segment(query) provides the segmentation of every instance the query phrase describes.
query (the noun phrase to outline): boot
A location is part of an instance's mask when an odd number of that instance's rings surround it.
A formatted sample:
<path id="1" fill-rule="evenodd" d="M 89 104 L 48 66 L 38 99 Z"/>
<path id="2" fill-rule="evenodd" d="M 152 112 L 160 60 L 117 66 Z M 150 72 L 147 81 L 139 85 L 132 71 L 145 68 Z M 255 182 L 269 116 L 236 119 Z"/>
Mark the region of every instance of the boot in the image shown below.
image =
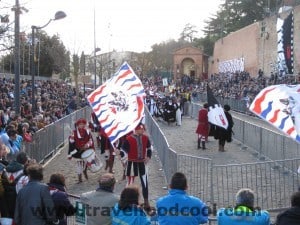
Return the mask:
<path id="1" fill-rule="evenodd" d="M 205 141 L 202 141 L 202 149 L 205 150 L 206 149 L 205 145 Z"/>
<path id="2" fill-rule="evenodd" d="M 78 182 L 76 183 L 81 183 L 82 181 L 82 175 L 80 174 L 78 174 Z"/>
<path id="3" fill-rule="evenodd" d="M 83 172 L 85 179 L 88 180 L 87 170 L 86 168 Z"/>
<path id="4" fill-rule="evenodd" d="M 199 138 L 198 141 L 198 149 L 201 149 L 201 145 L 200 147 L 201 142 Z"/>
<path id="5" fill-rule="evenodd" d="M 223 145 L 219 145 L 219 151 L 221 152 L 225 152 L 224 147 Z"/>
<path id="6" fill-rule="evenodd" d="M 221 153 L 222 149 L 222 145 L 219 145 L 219 150 Z"/>

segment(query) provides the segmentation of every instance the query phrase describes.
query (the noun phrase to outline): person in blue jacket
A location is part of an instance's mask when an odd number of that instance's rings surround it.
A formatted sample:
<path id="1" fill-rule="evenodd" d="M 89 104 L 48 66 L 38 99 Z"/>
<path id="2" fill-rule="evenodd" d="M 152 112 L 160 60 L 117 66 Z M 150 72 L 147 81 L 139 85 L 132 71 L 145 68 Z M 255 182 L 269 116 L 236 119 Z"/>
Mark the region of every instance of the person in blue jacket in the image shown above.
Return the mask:
<path id="1" fill-rule="evenodd" d="M 136 186 L 129 185 L 131 186 L 126 187 L 121 193 L 120 199 L 118 203 L 117 202 L 111 212 L 112 225 L 122 225 L 126 224 L 135 225 L 149 225 L 151 224 L 150 219 L 139 204 L 139 188 Z"/>
<path id="2" fill-rule="evenodd" d="M 159 225 L 183 225 L 197 225 L 209 222 L 208 221 L 208 208 L 204 202 L 198 198 L 187 194 L 186 190 L 188 186 L 186 176 L 180 172 L 176 172 L 171 179 L 169 194 L 165 196 L 159 198 L 156 203 L 157 216 Z"/>
<path id="3" fill-rule="evenodd" d="M 223 208 L 219 209 L 217 213 L 217 217 L 218 225 L 229 225 L 227 224 L 234 225 L 270 225 L 270 217 L 268 212 L 259 208 L 254 208 L 254 192 L 250 189 L 246 188 L 242 188 L 237 192 L 236 197 L 236 206 L 229 208 Z"/>

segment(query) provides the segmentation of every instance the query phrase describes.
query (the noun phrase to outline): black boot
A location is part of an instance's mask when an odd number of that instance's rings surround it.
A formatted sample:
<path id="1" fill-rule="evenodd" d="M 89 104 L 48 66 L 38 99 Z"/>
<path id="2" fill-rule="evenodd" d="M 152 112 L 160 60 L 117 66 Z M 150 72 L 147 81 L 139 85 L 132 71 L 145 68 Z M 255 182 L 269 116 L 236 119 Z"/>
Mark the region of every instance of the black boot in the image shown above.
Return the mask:
<path id="1" fill-rule="evenodd" d="M 201 147 L 200 145 L 201 143 L 200 139 L 198 139 L 198 149 L 202 148 Z"/>
<path id="2" fill-rule="evenodd" d="M 206 149 L 205 145 L 205 141 L 202 141 L 202 149 L 205 150 Z"/>
<path id="3" fill-rule="evenodd" d="M 88 180 L 87 169 L 87 167 L 83 172 L 85 179 Z"/>

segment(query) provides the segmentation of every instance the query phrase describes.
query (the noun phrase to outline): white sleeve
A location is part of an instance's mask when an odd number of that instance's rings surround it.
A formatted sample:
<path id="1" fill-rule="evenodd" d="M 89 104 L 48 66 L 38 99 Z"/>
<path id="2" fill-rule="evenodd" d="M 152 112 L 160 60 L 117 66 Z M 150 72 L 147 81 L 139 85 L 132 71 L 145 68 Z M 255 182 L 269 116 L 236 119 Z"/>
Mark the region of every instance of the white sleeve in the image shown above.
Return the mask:
<path id="1" fill-rule="evenodd" d="M 20 190 L 21 189 L 27 184 L 29 180 L 28 176 L 25 175 L 21 177 L 18 181 L 16 185 L 16 194 L 17 192 L 17 195 Z"/>

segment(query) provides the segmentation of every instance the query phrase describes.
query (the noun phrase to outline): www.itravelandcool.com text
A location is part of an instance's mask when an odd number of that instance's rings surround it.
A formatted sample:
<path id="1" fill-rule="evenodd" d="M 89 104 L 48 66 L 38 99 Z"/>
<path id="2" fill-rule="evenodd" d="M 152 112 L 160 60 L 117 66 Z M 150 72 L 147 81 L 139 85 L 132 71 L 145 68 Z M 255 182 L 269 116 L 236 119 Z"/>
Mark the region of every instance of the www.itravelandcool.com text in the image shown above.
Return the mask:
<path id="1" fill-rule="evenodd" d="M 187 206 L 182 208 L 177 202 L 174 206 L 164 207 L 158 207 L 156 210 L 156 215 L 161 216 L 208 216 L 216 213 L 216 210 L 212 210 L 212 208 L 208 206 L 202 207 L 203 208 L 197 207 L 191 207 Z M 121 210 L 117 209 L 113 207 L 97 207 L 86 205 L 84 205 L 85 213 L 88 217 L 95 216 L 109 216 L 113 213 L 115 215 L 119 215 Z M 261 209 L 258 207 L 253 210 L 237 210 L 233 207 L 228 207 L 223 210 L 218 216 L 224 216 L 222 215 L 229 216 L 257 216 L 261 215 Z M 43 216 L 45 213 L 49 215 L 54 215 L 55 211 L 55 208 L 41 208 L 37 207 L 37 208 L 32 207 L 31 210 L 32 214 L 36 216 Z M 123 215 L 128 216 L 137 216 L 145 213 L 137 207 L 133 207 L 133 208 L 121 211 Z"/>

